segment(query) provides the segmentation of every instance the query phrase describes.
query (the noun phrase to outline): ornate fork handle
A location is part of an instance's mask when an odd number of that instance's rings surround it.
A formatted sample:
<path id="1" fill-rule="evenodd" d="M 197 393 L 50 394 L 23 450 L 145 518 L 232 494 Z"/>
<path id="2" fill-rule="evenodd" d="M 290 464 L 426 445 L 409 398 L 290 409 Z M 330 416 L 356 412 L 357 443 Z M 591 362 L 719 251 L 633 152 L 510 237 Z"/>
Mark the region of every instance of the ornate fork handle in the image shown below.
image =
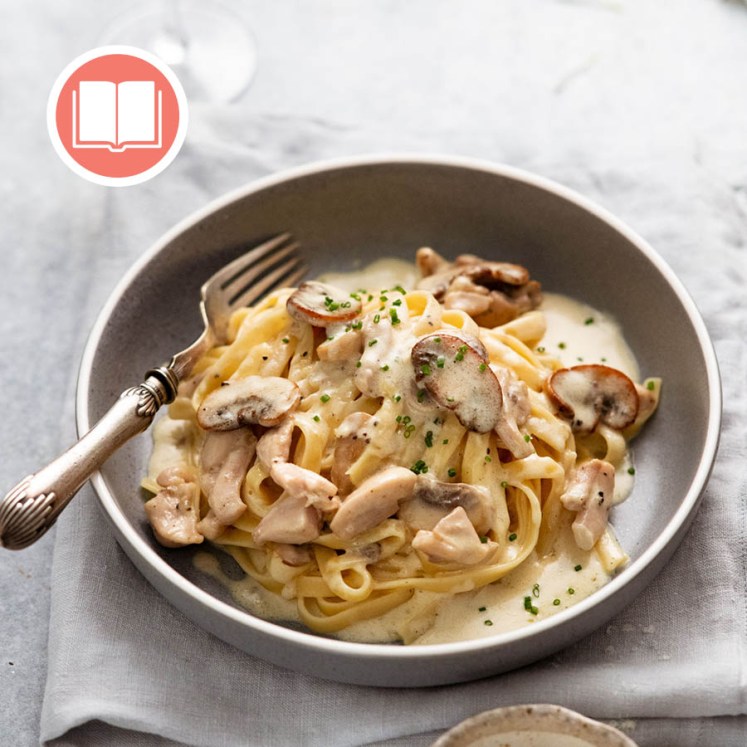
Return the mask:
<path id="1" fill-rule="evenodd" d="M 147 428 L 160 407 L 174 399 L 179 379 L 170 364 L 147 371 L 145 380 L 139 385 L 126 390 L 96 425 L 68 450 L 47 466 L 25 478 L 8 493 L 0 504 L 0 546 L 12 549 L 22 549 L 33 543 L 50 528 L 60 513 L 90 476 L 124 443 Z"/>

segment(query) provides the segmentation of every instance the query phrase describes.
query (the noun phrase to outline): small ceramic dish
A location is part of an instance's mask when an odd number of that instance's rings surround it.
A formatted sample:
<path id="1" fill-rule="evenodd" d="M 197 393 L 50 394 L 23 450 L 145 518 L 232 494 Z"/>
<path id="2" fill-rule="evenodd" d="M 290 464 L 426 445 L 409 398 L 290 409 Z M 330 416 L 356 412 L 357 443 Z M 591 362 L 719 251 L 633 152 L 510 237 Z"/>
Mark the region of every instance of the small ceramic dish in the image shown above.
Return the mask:
<path id="1" fill-rule="evenodd" d="M 519 705 L 495 709 L 478 714 L 458 724 L 439 738 L 431 747 L 636 747 L 635 743 L 619 730 L 558 705 L 539 704 L 535 705 Z"/>

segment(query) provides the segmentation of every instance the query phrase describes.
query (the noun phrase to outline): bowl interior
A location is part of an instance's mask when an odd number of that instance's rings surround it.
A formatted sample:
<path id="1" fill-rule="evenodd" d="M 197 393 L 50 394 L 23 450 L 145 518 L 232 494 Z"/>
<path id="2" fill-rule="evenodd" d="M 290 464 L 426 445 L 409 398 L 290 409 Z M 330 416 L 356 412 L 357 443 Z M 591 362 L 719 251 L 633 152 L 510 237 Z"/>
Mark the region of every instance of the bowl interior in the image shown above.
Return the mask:
<path id="1" fill-rule="evenodd" d="M 340 165 L 303 172 L 288 180 L 274 180 L 226 199 L 163 240 L 121 287 L 99 325 L 90 359 L 90 386 L 85 395 L 91 423 L 101 417 L 122 390 L 140 381 L 143 373 L 189 343 L 201 331 L 198 309 L 199 287 L 212 272 L 250 246 L 275 233 L 291 231 L 301 242 L 312 276 L 324 271 L 353 269 L 376 258 L 390 256 L 412 259 L 417 248 L 428 244 L 449 258 L 464 252 L 524 264 L 546 290 L 566 294 L 611 314 L 621 323 L 644 376 L 657 375 L 664 379 L 661 409 L 634 443 L 637 477 L 634 494 L 613 513 L 613 523 L 622 542 L 634 562 L 663 533 L 682 506 L 701 463 L 712 423 L 710 391 L 714 372 L 691 306 L 660 260 L 623 229 L 542 182 L 507 170 L 474 167 L 460 162 L 440 163 L 414 160 Z M 164 550 L 153 539 L 144 515 L 139 481 L 145 472 L 152 441 L 147 433 L 136 438 L 107 462 L 101 471 L 118 511 L 150 547 L 193 583 L 232 605 L 224 590 L 191 568 L 190 552 Z"/>

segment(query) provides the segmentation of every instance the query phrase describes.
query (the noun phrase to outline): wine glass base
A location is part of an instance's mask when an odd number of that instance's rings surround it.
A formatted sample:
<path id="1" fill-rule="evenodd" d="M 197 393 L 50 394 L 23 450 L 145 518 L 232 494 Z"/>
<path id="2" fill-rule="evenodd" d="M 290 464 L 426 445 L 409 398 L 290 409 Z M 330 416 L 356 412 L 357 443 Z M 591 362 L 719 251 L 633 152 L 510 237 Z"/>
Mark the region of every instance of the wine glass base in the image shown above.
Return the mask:
<path id="1" fill-rule="evenodd" d="M 181 82 L 189 102 L 233 102 L 247 90 L 255 74 L 257 61 L 256 44 L 250 32 L 241 19 L 228 9 L 209 0 L 199 3 L 186 0 L 174 0 L 160 7 L 138 6 L 118 17 L 104 32 L 102 44 L 121 44 L 134 46 L 153 53 L 170 66 Z"/>

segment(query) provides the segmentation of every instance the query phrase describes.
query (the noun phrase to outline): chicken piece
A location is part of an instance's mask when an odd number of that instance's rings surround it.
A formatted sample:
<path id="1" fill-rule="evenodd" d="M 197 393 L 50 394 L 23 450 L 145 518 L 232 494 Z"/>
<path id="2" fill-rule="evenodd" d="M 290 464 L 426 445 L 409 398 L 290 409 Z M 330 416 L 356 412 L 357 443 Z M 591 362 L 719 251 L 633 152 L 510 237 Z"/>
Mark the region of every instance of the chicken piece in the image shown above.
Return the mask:
<path id="1" fill-rule="evenodd" d="M 311 562 L 312 558 L 310 547 L 279 543 L 275 545 L 274 550 L 284 563 L 292 567 L 299 567 Z"/>
<path id="2" fill-rule="evenodd" d="M 251 429 L 244 428 L 232 431 L 207 433 L 202 449 L 200 458 L 201 466 L 201 486 L 217 522 L 225 527 L 231 524 L 245 512 L 246 506 L 241 497 L 241 487 L 255 453 L 257 441 Z"/>
<path id="3" fill-rule="evenodd" d="M 272 467 L 270 475 L 275 482 L 288 494 L 304 497 L 305 506 L 312 506 L 320 511 L 327 513 L 336 510 L 339 505 L 339 501 L 337 497 L 337 487 L 327 479 L 309 470 L 289 462 L 276 462 Z"/>
<path id="4" fill-rule="evenodd" d="M 164 469 L 157 477 L 158 484 L 163 488 L 145 504 L 145 511 L 158 542 L 165 547 L 172 548 L 203 543 L 204 536 L 198 531 L 200 491 L 195 473 L 187 467 L 181 465 Z"/>
<path id="5" fill-rule="evenodd" d="M 351 466 L 358 460 L 370 439 L 375 420 L 373 416 L 365 412 L 354 412 L 347 416 L 336 430 L 336 436 L 331 473 L 331 479 L 337 486 L 340 495 L 347 495 L 355 488 L 347 473 Z"/>
<path id="6" fill-rule="evenodd" d="M 512 455 L 516 459 L 521 459 L 535 452 L 531 442 L 519 428 L 526 423 L 531 411 L 528 396 L 528 389 L 526 383 L 518 380 L 509 368 L 496 366 L 494 370 L 503 394 L 503 405 L 500 418 L 494 428 L 503 445 Z"/>
<path id="7" fill-rule="evenodd" d="M 322 520 L 321 512 L 312 505 L 307 505 L 306 496 L 301 493 L 283 493 L 253 531 L 253 539 L 260 548 L 267 542 L 274 542 L 282 544 L 301 545 L 312 541 L 320 535 Z"/>
<path id="8" fill-rule="evenodd" d="M 417 477 L 412 471 L 404 467 L 392 466 L 372 475 L 345 498 L 336 514 L 330 523 L 330 529 L 340 538 L 348 540 L 375 527 L 380 523 L 397 512 L 400 502 L 411 495 L 414 489 Z"/>
<path id="9" fill-rule="evenodd" d="M 456 564 L 464 566 L 480 563 L 493 554 L 497 548 L 497 544 L 489 540 L 484 542 L 479 537 L 464 508 L 459 506 L 438 522 L 432 530 L 419 530 L 412 541 L 412 547 L 424 556 L 430 562 Z"/>
<path id="10" fill-rule="evenodd" d="M 608 462 L 597 458 L 581 464 L 575 471 L 560 500 L 566 509 L 577 512 L 572 526 L 575 542 L 580 549 L 588 551 L 592 549 L 607 528 L 608 514 L 613 502 L 615 475 L 614 467 Z"/>
<path id="11" fill-rule="evenodd" d="M 318 345 L 317 352 L 319 359 L 323 361 L 343 361 L 358 358 L 362 351 L 363 339 L 360 330 L 349 330 L 336 335 L 332 339 L 328 339 Z"/>
<path id="12" fill-rule="evenodd" d="M 289 461 L 294 425 L 293 417 L 287 417 L 278 425 L 264 433 L 257 442 L 257 459 L 269 472 L 274 464 Z"/>

